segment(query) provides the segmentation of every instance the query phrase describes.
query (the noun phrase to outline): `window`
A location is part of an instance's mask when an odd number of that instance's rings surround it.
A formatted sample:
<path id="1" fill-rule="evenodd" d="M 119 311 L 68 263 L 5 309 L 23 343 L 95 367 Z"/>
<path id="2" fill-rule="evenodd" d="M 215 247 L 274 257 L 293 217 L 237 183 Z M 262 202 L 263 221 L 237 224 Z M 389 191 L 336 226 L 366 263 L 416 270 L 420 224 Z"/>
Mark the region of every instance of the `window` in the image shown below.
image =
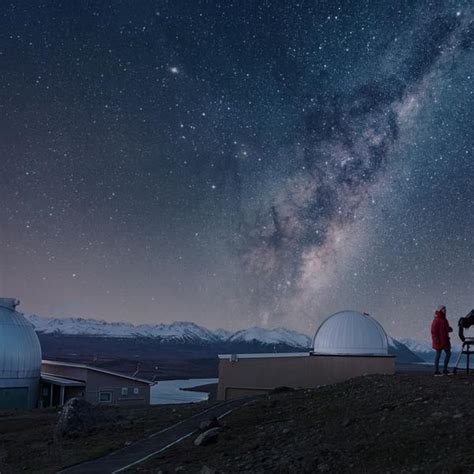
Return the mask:
<path id="1" fill-rule="evenodd" d="M 99 402 L 106 403 L 111 403 L 112 401 L 112 392 L 110 391 L 103 391 L 99 392 Z"/>
<path id="2" fill-rule="evenodd" d="M 126 387 L 122 387 L 121 390 L 121 396 L 125 397 L 128 396 L 128 388 Z"/>
<path id="3" fill-rule="evenodd" d="M 138 395 L 139 393 L 139 389 L 138 387 L 134 387 L 133 391 L 134 395 Z"/>

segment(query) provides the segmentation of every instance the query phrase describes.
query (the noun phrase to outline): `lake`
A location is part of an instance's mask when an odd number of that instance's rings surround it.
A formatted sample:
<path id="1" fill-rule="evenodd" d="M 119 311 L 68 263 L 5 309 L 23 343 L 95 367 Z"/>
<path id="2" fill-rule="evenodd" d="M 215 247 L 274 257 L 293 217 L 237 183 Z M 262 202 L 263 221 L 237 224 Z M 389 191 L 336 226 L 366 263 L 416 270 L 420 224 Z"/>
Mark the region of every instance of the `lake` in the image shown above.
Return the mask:
<path id="1" fill-rule="evenodd" d="M 151 405 L 168 404 L 194 403 L 196 402 L 207 401 L 209 393 L 205 392 L 200 392 L 181 390 L 184 388 L 191 388 L 203 385 L 212 384 L 216 384 L 219 380 L 216 378 L 208 378 L 206 379 L 192 379 L 174 380 L 160 381 L 155 385 L 151 387 L 150 400 Z"/>

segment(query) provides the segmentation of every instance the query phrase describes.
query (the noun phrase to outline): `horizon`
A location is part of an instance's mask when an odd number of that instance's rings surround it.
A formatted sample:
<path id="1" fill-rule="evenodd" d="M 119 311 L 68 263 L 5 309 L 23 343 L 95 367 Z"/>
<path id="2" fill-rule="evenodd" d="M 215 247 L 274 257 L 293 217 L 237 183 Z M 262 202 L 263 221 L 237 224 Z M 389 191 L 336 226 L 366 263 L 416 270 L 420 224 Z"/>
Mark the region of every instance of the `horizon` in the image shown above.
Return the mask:
<path id="1" fill-rule="evenodd" d="M 214 333 L 221 331 L 229 332 L 232 335 L 240 332 L 244 332 L 253 329 L 262 329 L 266 331 L 274 331 L 283 330 L 288 331 L 313 339 L 315 333 L 309 333 L 296 330 L 289 327 L 281 326 L 246 326 L 229 328 L 216 327 L 201 325 L 189 320 L 176 320 L 168 322 L 148 323 L 131 322 L 124 320 L 117 320 L 111 321 L 89 317 L 72 316 L 68 315 L 59 316 L 47 316 L 31 313 L 25 313 L 17 309 L 28 318 L 33 317 L 38 317 L 44 320 L 78 320 L 88 322 L 87 321 L 110 324 L 108 325 L 121 324 L 135 327 L 146 326 L 154 327 L 159 326 L 169 326 L 183 324 L 191 324 Z M 429 334 L 424 339 L 407 336 L 401 336 L 395 337 L 387 332 L 387 337 L 395 339 L 398 341 L 409 340 L 416 342 L 431 344 Z M 69 333 L 65 333 L 67 336 Z"/>

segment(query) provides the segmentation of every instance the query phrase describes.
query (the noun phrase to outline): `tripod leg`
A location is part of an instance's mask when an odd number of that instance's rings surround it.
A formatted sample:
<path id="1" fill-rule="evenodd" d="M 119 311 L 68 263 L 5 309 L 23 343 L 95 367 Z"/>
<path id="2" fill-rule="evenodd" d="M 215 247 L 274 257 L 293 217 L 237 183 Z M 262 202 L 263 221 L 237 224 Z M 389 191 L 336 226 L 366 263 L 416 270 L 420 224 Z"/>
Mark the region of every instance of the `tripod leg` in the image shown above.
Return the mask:
<path id="1" fill-rule="evenodd" d="M 458 367 L 464 350 L 464 343 L 461 349 L 461 351 L 458 355 L 455 365 L 453 369 L 453 374 L 456 374 L 457 372 Z"/>
<path id="2" fill-rule="evenodd" d="M 466 374 L 469 374 L 469 361 L 471 353 L 469 351 L 469 343 L 467 346 L 466 357 L 467 357 L 466 366 Z"/>

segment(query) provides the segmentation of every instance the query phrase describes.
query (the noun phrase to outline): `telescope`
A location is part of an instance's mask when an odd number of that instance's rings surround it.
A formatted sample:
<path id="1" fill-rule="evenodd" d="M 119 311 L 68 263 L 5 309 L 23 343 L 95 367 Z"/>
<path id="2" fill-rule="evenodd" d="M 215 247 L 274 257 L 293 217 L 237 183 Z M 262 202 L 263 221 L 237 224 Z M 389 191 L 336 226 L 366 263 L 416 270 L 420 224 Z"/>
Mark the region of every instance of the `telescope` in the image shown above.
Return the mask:
<path id="1" fill-rule="evenodd" d="M 469 328 L 474 325 L 474 308 L 466 316 L 459 319 L 458 324 L 458 331 L 459 337 L 462 342 L 462 349 L 458 356 L 453 372 L 456 373 L 462 356 L 463 354 L 466 355 L 466 373 L 469 373 L 470 367 L 470 355 L 474 353 L 470 346 L 474 346 L 474 337 L 465 337 L 464 330 Z"/>

